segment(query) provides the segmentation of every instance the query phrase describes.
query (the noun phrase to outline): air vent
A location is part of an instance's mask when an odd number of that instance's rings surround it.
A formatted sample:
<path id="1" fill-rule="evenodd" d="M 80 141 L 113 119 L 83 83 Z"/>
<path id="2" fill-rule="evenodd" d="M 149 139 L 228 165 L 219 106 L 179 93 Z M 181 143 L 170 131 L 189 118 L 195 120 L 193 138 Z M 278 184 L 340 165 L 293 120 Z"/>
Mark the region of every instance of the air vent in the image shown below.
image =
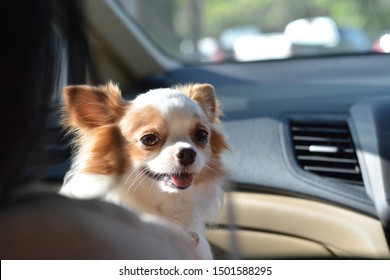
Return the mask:
<path id="1" fill-rule="evenodd" d="M 306 171 L 313 173 L 322 177 L 330 178 L 347 183 L 355 185 L 363 186 L 363 181 L 355 149 L 347 122 L 343 121 L 320 121 L 316 122 L 308 121 L 291 121 L 290 126 L 294 151 L 299 166 Z"/>

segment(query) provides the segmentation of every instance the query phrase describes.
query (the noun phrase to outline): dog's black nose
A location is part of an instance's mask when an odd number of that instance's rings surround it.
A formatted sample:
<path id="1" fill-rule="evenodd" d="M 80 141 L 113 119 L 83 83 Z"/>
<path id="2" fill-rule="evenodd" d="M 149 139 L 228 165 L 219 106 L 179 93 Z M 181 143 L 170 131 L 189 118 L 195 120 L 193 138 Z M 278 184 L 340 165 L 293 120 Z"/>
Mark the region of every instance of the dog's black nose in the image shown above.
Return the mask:
<path id="1" fill-rule="evenodd" d="M 181 149 L 176 155 L 176 159 L 177 158 L 180 164 L 186 166 L 191 164 L 194 163 L 196 155 L 196 152 L 191 148 L 183 148 L 185 149 Z"/>

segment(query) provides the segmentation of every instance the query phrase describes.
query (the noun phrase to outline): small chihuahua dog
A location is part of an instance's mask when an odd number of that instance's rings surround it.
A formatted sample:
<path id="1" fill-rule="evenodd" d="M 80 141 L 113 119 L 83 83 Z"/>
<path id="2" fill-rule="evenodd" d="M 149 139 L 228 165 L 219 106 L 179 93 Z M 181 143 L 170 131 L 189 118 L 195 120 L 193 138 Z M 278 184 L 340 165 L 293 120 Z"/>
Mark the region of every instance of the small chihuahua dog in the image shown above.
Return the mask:
<path id="1" fill-rule="evenodd" d="M 177 225 L 195 246 L 201 258 L 209 259 L 213 257 L 210 247 L 205 237 L 205 217 L 214 216 L 219 210 L 223 196 L 222 185 L 226 176 L 226 172 L 221 161 L 221 154 L 229 147 L 220 128 L 221 111 L 212 84 L 193 84 L 152 90 L 138 96 L 133 101 L 125 101 L 121 96 L 119 88 L 111 82 L 104 86 L 96 87 L 85 85 L 69 86 L 64 89 L 64 114 L 63 123 L 69 132 L 74 133 L 72 166 L 65 178 L 61 193 L 68 196 L 85 199 L 98 197 L 137 210 L 161 217 Z"/>

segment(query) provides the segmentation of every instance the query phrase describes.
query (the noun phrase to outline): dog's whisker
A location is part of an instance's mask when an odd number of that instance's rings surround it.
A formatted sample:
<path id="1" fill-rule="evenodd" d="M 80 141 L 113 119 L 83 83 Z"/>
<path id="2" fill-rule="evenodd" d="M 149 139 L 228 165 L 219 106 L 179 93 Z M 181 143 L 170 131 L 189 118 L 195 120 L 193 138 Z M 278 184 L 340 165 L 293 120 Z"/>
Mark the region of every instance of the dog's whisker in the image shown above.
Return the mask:
<path id="1" fill-rule="evenodd" d="M 215 167 L 213 166 L 215 166 L 212 161 L 208 161 L 208 163 L 205 167 L 204 170 L 208 175 L 212 175 L 216 173 L 217 173 L 217 171 Z"/>
<path id="2" fill-rule="evenodd" d="M 136 191 L 142 184 L 143 182 L 147 177 L 145 173 L 141 171 L 142 172 L 138 173 L 134 179 L 131 184 L 128 188 L 129 192 L 132 188 L 135 188 L 131 191 Z"/>
<path id="3" fill-rule="evenodd" d="M 130 191 L 136 191 L 137 188 L 141 185 L 142 181 L 146 178 L 142 171 L 136 174 L 134 178 L 132 180 L 131 177 L 138 171 L 140 170 L 136 169 L 129 174 L 126 180 L 126 189 L 127 195 Z M 130 180 L 131 180 L 130 185 L 127 185 L 129 181 Z"/>

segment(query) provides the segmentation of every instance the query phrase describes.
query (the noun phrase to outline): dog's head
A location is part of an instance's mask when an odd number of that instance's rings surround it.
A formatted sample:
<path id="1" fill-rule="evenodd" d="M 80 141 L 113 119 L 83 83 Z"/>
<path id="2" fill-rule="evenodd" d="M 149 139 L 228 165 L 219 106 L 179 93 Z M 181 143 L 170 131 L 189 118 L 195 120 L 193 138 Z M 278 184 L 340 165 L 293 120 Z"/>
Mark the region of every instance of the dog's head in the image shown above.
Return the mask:
<path id="1" fill-rule="evenodd" d="M 119 89 L 111 83 L 102 87 L 78 86 L 65 87 L 65 124 L 77 132 L 78 137 L 76 142 L 79 147 L 79 153 L 90 154 L 81 156 L 75 161 L 88 161 L 77 165 L 82 166 L 84 172 L 98 174 L 126 175 L 133 181 L 141 182 L 158 187 L 162 190 L 168 192 L 175 192 L 186 189 L 196 184 L 210 182 L 221 177 L 224 172 L 220 160 L 220 155 L 228 146 L 223 135 L 219 129 L 221 111 L 212 86 L 208 84 L 194 84 L 172 88 L 152 90 L 139 96 L 132 101 L 126 101 L 122 99 Z"/>

